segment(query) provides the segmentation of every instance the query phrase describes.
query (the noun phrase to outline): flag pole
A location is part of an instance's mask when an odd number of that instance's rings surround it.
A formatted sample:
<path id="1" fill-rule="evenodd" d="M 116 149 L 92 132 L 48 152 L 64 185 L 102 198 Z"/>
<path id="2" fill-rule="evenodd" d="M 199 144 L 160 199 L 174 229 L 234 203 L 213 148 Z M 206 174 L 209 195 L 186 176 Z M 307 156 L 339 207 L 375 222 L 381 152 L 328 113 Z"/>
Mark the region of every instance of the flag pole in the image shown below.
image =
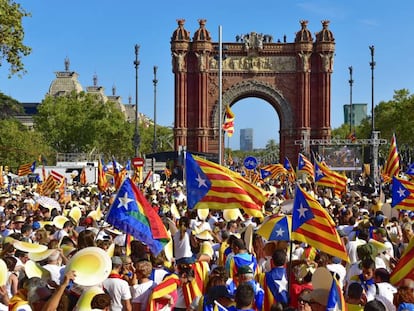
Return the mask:
<path id="1" fill-rule="evenodd" d="M 222 161 L 223 153 L 222 149 L 223 139 L 222 131 L 223 123 L 222 114 L 223 110 L 222 103 L 222 64 L 223 60 L 222 49 L 222 26 L 220 25 L 218 30 L 219 32 L 219 61 L 218 65 L 219 73 L 219 82 L 218 80 L 219 96 L 218 100 L 219 106 L 219 114 L 218 112 L 219 118 L 219 144 L 218 148 L 219 152 L 219 157 L 218 162 L 221 166 L 222 165 Z"/>

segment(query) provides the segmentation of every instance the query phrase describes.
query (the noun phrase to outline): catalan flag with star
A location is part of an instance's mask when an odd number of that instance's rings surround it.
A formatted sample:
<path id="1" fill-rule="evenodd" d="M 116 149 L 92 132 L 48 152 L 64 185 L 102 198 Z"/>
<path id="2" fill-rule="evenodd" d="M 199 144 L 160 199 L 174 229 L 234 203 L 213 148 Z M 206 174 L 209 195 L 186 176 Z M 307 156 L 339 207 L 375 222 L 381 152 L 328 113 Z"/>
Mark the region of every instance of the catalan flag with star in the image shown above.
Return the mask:
<path id="1" fill-rule="evenodd" d="M 391 206 L 398 209 L 409 210 L 414 210 L 414 183 L 398 177 L 394 176 L 392 180 L 392 199 Z"/>
<path id="2" fill-rule="evenodd" d="M 298 156 L 298 165 L 297 170 L 298 168 L 298 173 L 304 173 L 308 175 L 313 179 L 314 179 L 314 167 L 310 160 L 307 159 L 303 154 L 299 153 Z"/>
<path id="3" fill-rule="evenodd" d="M 160 217 L 152 207 L 145 197 L 128 176 L 121 185 L 106 217 L 106 222 L 112 225 L 117 229 L 127 234 L 132 235 L 135 239 L 147 244 L 154 255 L 158 255 L 163 249 L 170 239 L 166 229 Z"/>
<path id="4" fill-rule="evenodd" d="M 304 242 L 326 253 L 349 262 L 349 258 L 344 245 L 338 233 L 334 222 L 326 210 L 321 206 L 317 200 L 299 186 L 296 186 L 295 196 L 292 213 L 292 228 L 291 239 Z"/>
<path id="5" fill-rule="evenodd" d="M 194 155 L 190 153 L 186 153 L 186 166 L 185 168 L 186 174 L 187 198 L 189 210 L 196 208 L 199 209 L 215 207 L 213 208 L 221 210 L 227 209 L 240 208 L 253 217 L 263 218 L 262 207 L 267 199 L 266 194 L 262 189 L 251 183 L 239 174 L 232 171 L 223 166 Z"/>

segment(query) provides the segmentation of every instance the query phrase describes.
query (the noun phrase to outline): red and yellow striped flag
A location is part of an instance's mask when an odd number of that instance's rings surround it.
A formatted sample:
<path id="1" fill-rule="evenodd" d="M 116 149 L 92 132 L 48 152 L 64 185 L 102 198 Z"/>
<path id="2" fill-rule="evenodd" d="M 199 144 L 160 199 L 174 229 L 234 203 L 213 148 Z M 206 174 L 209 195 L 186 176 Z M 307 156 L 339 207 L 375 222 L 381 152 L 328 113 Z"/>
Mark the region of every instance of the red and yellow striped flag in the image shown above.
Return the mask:
<path id="1" fill-rule="evenodd" d="M 227 133 L 228 137 L 232 137 L 234 133 L 234 120 L 235 116 L 233 112 L 231 110 L 229 105 L 226 105 L 225 118 L 225 120 L 223 126 L 223 130 Z"/>
<path id="2" fill-rule="evenodd" d="M 49 175 L 46 180 L 46 181 L 42 183 L 42 189 L 41 194 L 46 196 L 50 196 L 55 190 L 57 185 L 55 180 L 52 175 Z"/>
<path id="3" fill-rule="evenodd" d="M 414 269 L 411 268 L 414 266 L 414 238 L 411 239 L 408 245 L 391 274 L 390 279 L 391 284 L 397 286 L 403 279 L 407 278 L 414 279 Z"/>
<path id="4" fill-rule="evenodd" d="M 299 186 L 297 185 L 292 213 L 292 230 L 291 239 L 304 242 L 326 253 L 342 259 L 349 262 L 348 254 L 342 241 L 336 229 L 336 225 L 326 210 L 320 205 L 318 201 L 305 191 Z"/>
<path id="5" fill-rule="evenodd" d="M 382 176 L 384 180 L 385 184 L 391 182 L 393 176 L 398 176 L 400 168 L 399 159 L 399 155 L 397 147 L 396 138 L 394 133 L 391 140 L 391 142 L 388 157 L 382 172 Z"/>
<path id="6" fill-rule="evenodd" d="M 23 164 L 19 166 L 18 171 L 18 176 L 25 176 L 34 172 L 35 170 L 36 165 L 36 161 L 33 161 L 35 162 Z"/>
<path id="7" fill-rule="evenodd" d="M 223 166 L 190 154 L 186 153 L 186 181 L 187 188 L 188 206 L 190 210 L 196 208 L 210 208 L 213 204 L 215 209 L 221 210 L 226 209 L 241 208 L 248 214 L 254 217 L 263 218 L 262 208 L 267 198 L 266 194 L 264 190 L 251 183 L 239 174 Z"/>

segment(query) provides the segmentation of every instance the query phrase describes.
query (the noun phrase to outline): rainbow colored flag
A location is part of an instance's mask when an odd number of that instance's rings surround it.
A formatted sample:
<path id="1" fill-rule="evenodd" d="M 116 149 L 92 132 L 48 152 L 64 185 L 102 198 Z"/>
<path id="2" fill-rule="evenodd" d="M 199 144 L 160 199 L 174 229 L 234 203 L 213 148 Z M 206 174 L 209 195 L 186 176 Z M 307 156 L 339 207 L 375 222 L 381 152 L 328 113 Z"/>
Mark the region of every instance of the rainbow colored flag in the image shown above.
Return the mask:
<path id="1" fill-rule="evenodd" d="M 336 226 L 328 212 L 320 205 L 318 201 L 305 191 L 299 186 L 297 186 L 292 213 L 292 228 L 291 239 L 304 242 L 326 253 L 342 259 L 349 262 L 349 258 L 344 245 L 336 229 Z"/>
<path id="2" fill-rule="evenodd" d="M 262 189 L 251 183 L 239 174 L 225 167 L 220 165 L 193 155 L 186 152 L 186 180 L 188 204 L 188 208 L 191 210 L 195 208 L 210 208 L 212 205 L 217 210 L 240 208 L 253 217 L 263 218 L 262 207 L 267 198 L 265 193 Z"/>
<path id="3" fill-rule="evenodd" d="M 130 178 L 126 178 L 118 191 L 115 199 L 106 217 L 106 222 L 112 225 L 119 230 L 131 235 L 136 239 L 139 240 L 148 245 L 154 255 L 158 255 L 170 239 L 166 229 L 160 217 L 152 207 L 145 197 Z"/>
<path id="4" fill-rule="evenodd" d="M 395 176 L 392 179 L 392 199 L 391 206 L 399 209 L 410 210 L 414 210 L 414 183 Z"/>

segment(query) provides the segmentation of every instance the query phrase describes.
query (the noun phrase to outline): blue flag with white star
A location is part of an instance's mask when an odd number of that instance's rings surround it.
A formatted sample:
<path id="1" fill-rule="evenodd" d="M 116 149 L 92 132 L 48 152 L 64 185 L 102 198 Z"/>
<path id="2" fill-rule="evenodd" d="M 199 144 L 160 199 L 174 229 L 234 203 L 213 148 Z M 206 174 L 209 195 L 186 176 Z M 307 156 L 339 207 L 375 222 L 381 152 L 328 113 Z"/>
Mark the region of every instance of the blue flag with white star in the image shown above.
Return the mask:
<path id="1" fill-rule="evenodd" d="M 414 163 L 411 163 L 408 168 L 406 172 L 407 175 L 414 176 Z"/>
<path id="2" fill-rule="evenodd" d="M 187 196 L 188 208 L 193 209 L 198 202 L 208 193 L 211 187 L 211 182 L 207 176 L 202 170 L 191 154 L 187 153 L 186 156 L 186 174 L 187 192 Z"/>
<path id="3" fill-rule="evenodd" d="M 170 239 L 162 220 L 130 178 L 126 178 L 119 189 L 115 199 L 106 217 L 106 221 L 122 232 L 132 235 L 136 239 L 146 244 L 154 255 L 158 255 Z"/>
<path id="4" fill-rule="evenodd" d="M 270 176 L 271 176 L 272 172 L 269 171 L 264 169 L 260 169 L 261 180 L 262 179 L 264 179 Z"/>
<path id="5" fill-rule="evenodd" d="M 307 200 L 304 195 L 302 191 L 299 191 L 297 188 L 296 192 L 293 206 L 292 217 L 292 231 L 295 231 L 305 223 L 311 219 L 315 217 L 312 211 L 312 209 L 309 205 Z"/>

